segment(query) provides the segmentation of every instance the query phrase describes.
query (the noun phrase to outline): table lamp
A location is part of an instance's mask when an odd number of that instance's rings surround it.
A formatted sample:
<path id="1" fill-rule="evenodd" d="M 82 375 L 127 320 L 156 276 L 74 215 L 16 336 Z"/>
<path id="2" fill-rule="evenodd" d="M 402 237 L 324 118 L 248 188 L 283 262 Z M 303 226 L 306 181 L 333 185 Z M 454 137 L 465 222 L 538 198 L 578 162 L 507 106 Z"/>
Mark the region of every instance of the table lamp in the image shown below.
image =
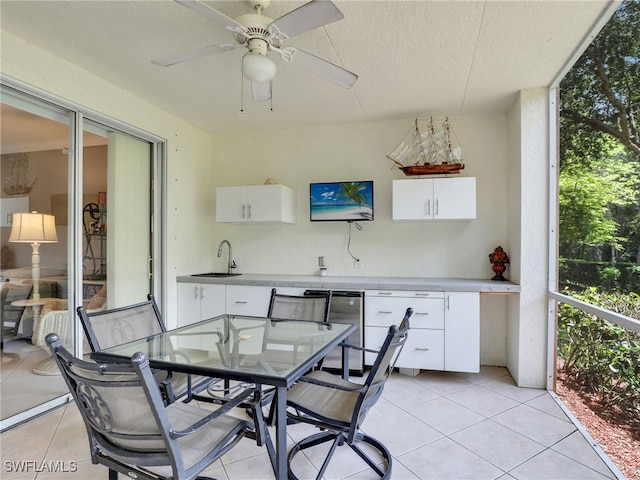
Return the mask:
<path id="1" fill-rule="evenodd" d="M 13 213 L 13 222 L 9 242 L 22 243 L 30 243 L 32 247 L 32 264 L 33 300 L 40 300 L 39 282 L 40 276 L 40 259 L 39 248 L 41 243 L 57 243 L 58 239 L 55 227 L 55 217 L 51 215 L 34 212 L 28 213 Z"/>

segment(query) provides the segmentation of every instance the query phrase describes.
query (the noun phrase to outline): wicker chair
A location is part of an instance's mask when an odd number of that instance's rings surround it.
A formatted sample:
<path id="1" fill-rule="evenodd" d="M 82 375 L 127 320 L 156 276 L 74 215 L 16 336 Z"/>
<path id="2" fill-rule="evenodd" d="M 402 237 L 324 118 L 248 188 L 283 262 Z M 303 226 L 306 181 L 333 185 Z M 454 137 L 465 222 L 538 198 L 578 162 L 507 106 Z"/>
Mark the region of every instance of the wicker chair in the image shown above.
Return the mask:
<path id="1" fill-rule="evenodd" d="M 253 406 L 260 403 L 259 390 L 245 389 L 219 409 L 212 411 L 179 402 L 165 405 L 146 357 L 141 353 L 134 354 L 130 363 L 100 364 L 84 361 L 74 357 L 62 346 L 57 335 L 51 334 L 45 338 L 53 357 L 64 378 L 84 421 L 88 436 L 92 462 L 109 467 L 109 480 L 117 480 L 119 472 L 128 478 L 188 480 L 202 478 L 198 475 L 235 446 L 244 437 L 253 438 L 260 447 L 264 440 L 264 426 L 260 409 L 256 407 L 253 412 L 253 422 L 227 415 L 236 405 L 250 401 Z"/>
<path id="2" fill-rule="evenodd" d="M 387 448 L 379 441 L 361 432 L 360 428 L 368 412 L 381 396 L 386 381 L 394 368 L 395 362 L 407 338 L 409 329 L 409 319 L 413 312 L 412 308 L 408 308 L 400 326 L 391 326 L 385 340 L 369 373 L 362 384 L 344 380 L 340 377 L 320 370 L 316 370 L 301 378 L 287 393 L 287 417 L 292 422 L 302 422 L 316 426 L 321 431 L 304 439 L 293 446 L 288 455 L 289 479 L 297 479 L 291 468 L 293 458 L 301 451 L 328 442 L 333 442 L 316 478 L 322 479 L 337 447 L 347 445 L 382 479 L 391 478 L 392 458 Z M 372 449 L 378 453 L 380 458 L 373 459 L 358 445 L 367 444 L 367 452 Z M 363 348 L 350 345 L 350 348 Z M 387 465 L 380 468 L 381 463 Z"/>

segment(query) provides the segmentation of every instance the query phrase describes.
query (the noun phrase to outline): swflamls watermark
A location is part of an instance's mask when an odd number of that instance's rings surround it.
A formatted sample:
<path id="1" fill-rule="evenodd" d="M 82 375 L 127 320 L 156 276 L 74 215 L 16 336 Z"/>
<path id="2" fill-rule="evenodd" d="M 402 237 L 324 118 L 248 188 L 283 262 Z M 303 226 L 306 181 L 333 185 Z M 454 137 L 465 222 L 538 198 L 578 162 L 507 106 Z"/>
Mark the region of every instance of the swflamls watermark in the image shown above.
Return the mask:
<path id="1" fill-rule="evenodd" d="M 76 472 L 78 468 L 78 461 L 48 460 L 43 461 L 27 460 L 10 460 L 4 462 L 4 472 L 29 473 L 39 473 L 43 472 L 62 473 L 71 473 Z"/>

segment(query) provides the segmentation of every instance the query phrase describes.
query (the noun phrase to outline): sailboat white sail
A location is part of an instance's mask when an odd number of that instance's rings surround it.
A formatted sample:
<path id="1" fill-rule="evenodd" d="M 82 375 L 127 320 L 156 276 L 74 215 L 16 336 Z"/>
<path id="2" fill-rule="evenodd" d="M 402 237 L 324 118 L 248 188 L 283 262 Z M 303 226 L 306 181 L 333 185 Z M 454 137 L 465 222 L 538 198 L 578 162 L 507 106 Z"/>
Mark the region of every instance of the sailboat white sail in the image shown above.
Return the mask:
<path id="1" fill-rule="evenodd" d="M 444 120 L 441 128 L 436 128 L 431 117 L 427 128 L 421 133 L 417 119 L 398 145 L 388 156 L 403 173 L 408 176 L 436 174 L 458 173 L 464 166 L 461 147 L 453 145 L 453 134 L 448 117 Z"/>

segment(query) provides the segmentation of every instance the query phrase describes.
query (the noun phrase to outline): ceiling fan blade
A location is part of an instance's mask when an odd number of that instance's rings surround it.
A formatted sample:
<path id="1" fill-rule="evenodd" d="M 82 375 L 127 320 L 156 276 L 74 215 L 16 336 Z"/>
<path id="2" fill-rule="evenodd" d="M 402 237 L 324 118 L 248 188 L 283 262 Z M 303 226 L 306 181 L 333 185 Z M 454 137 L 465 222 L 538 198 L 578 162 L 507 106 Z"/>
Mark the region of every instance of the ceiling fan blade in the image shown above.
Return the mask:
<path id="1" fill-rule="evenodd" d="M 269 26 L 269 30 L 273 27 L 288 38 L 291 38 L 305 32 L 342 19 L 345 17 L 340 10 L 329 0 L 313 0 L 290 12 L 275 20 Z"/>
<path id="2" fill-rule="evenodd" d="M 357 75 L 339 66 L 322 59 L 302 50 L 294 49 L 290 62 L 295 65 L 318 75 L 345 88 L 350 88 L 358 79 Z"/>
<path id="3" fill-rule="evenodd" d="M 224 44 L 212 45 L 182 52 L 152 60 L 152 63 L 161 66 L 169 66 L 184 62 L 193 59 L 208 55 L 227 51 L 236 48 L 236 45 Z"/>
<path id="4" fill-rule="evenodd" d="M 264 82 L 260 83 L 252 82 L 252 90 L 253 100 L 256 102 L 270 100 L 272 97 L 272 82 Z"/>
<path id="5" fill-rule="evenodd" d="M 197 0 L 174 0 L 177 2 L 197 12 L 215 20 L 220 23 L 233 30 L 239 28 L 245 32 L 245 28 L 235 20 Z"/>

